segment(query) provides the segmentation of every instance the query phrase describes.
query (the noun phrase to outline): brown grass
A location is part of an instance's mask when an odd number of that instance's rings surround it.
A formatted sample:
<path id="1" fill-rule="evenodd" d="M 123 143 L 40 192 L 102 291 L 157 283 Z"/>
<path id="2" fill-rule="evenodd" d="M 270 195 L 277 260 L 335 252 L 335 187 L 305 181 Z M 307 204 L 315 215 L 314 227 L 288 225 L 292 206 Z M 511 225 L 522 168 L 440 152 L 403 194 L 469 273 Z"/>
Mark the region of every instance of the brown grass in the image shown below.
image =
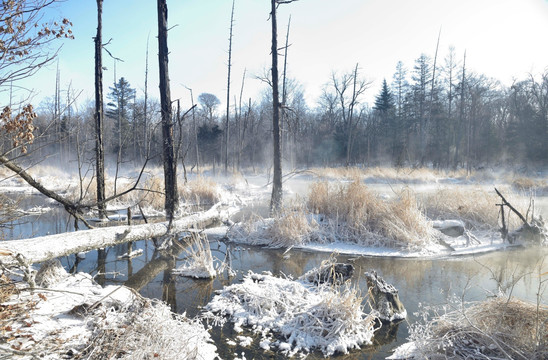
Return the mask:
<path id="1" fill-rule="evenodd" d="M 527 192 L 534 191 L 534 190 L 547 188 L 548 186 L 547 182 L 544 180 L 534 179 L 526 177 L 515 177 L 511 182 L 512 187 L 518 191 Z"/>
<path id="2" fill-rule="evenodd" d="M 212 205 L 219 201 L 220 195 L 218 190 L 217 185 L 212 179 L 204 177 L 197 177 L 196 179 L 188 181 L 188 182 L 185 186 L 184 184 L 179 187 L 179 193 L 182 198 L 185 202 L 194 204 L 199 205 Z"/>
<path id="3" fill-rule="evenodd" d="M 487 227 L 493 229 L 499 227 L 499 208 L 495 205 L 500 203 L 500 199 L 494 190 L 487 190 L 479 188 L 442 188 L 431 194 L 427 194 L 420 199 L 424 204 L 428 217 L 434 219 L 460 219 L 464 221 L 468 227 L 477 228 L 483 228 Z M 513 196 L 514 194 L 505 195 L 507 200 L 523 214 L 525 215 L 527 210 L 527 203 L 524 198 Z M 510 218 L 510 227 L 516 227 L 522 224 L 514 214 Z M 508 191 L 503 191 L 503 194 L 508 194 Z"/>
<path id="4" fill-rule="evenodd" d="M 355 180 L 347 185 L 331 185 L 325 182 L 316 183 L 312 185 L 308 200 L 308 209 L 314 213 L 324 215 L 328 221 L 337 222 L 337 227 L 343 226 L 345 231 L 350 230 L 351 235 L 363 242 L 368 236 L 379 235 L 390 241 L 394 241 L 395 245 L 405 247 L 423 245 L 433 240 L 434 232 L 428 221 L 421 211 L 413 194 L 409 191 L 404 191 L 394 200 L 384 200 L 370 190 L 360 180 Z"/>
<path id="5" fill-rule="evenodd" d="M 287 208 L 281 211 L 278 215 L 274 217 L 273 221 L 269 223 L 266 232 L 266 236 L 272 241 L 271 245 L 277 247 L 286 247 L 302 245 L 308 241 L 312 233 L 315 229 L 316 225 L 314 221 L 309 221 L 306 216 L 304 209 L 302 207 L 298 208 Z"/>
<path id="6" fill-rule="evenodd" d="M 333 168 L 313 168 L 309 171 L 321 177 L 326 177 L 338 179 L 356 179 L 373 178 L 389 180 L 404 181 L 416 181 L 425 182 L 434 181 L 440 178 L 450 177 L 453 178 L 471 178 L 477 180 L 485 180 L 492 177 L 489 172 L 475 172 L 470 175 L 468 175 L 465 169 L 453 170 L 440 170 L 424 168 L 400 167 L 402 168 L 386 167 L 337 167 Z"/>
<path id="7" fill-rule="evenodd" d="M 433 358 L 438 354 L 445 355 L 447 359 L 465 358 L 470 359 L 522 359 L 539 360 L 548 358 L 548 310 L 546 306 L 529 303 L 519 300 L 499 297 L 474 304 L 468 307 L 444 314 L 434 319 L 424 328 L 418 328 L 421 333 L 411 330 L 422 358 Z"/>

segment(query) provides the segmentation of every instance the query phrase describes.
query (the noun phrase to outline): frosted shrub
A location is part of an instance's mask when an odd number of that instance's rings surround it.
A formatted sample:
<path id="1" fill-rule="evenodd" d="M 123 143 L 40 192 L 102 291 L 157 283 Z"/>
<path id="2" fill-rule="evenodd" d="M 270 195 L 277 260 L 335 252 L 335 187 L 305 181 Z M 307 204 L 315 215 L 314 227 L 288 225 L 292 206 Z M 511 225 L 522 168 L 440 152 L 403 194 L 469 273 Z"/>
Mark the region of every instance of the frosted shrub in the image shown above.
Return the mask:
<path id="1" fill-rule="evenodd" d="M 322 351 L 325 356 L 330 356 L 337 352 L 345 353 L 364 344 L 370 344 L 374 333 L 375 318 L 365 313 L 362 303 L 363 299 L 358 291 L 346 285 L 341 287 L 325 286 L 316 286 L 298 281 L 274 277 L 268 274 L 258 274 L 250 272 L 241 283 L 225 287 L 220 294 L 215 296 L 206 307 L 206 318 L 215 319 L 215 314 L 226 317 L 235 324 L 235 331 L 241 331 L 243 326 L 251 326 L 253 331 L 261 334 L 263 338 L 260 344 L 275 347 L 289 355 L 299 351 L 309 352 L 315 349 Z M 274 334 L 283 335 L 284 341 L 271 339 Z"/>

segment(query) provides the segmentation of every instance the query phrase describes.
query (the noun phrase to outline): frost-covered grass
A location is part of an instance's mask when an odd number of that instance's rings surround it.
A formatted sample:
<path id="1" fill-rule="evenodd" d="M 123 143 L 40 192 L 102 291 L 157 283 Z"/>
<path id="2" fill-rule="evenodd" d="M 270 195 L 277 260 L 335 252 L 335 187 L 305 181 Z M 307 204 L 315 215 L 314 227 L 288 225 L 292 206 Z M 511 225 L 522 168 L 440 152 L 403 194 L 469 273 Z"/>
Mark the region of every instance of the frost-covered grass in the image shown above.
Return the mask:
<path id="1" fill-rule="evenodd" d="M 185 258 L 183 264 L 173 271 L 173 273 L 194 278 L 215 278 L 216 273 L 213 262 L 213 258 L 207 236 L 196 233 L 193 232 L 187 241 L 188 247 L 184 250 L 183 255 Z"/>
<path id="2" fill-rule="evenodd" d="M 254 332 L 261 335 L 261 347 L 276 349 L 290 356 L 300 351 L 307 352 L 319 350 L 326 356 L 331 356 L 337 352 L 346 353 L 350 350 L 371 343 L 375 329 L 375 317 L 364 312 L 363 299 L 358 290 L 347 285 L 339 287 L 329 286 L 317 286 L 294 280 L 249 272 L 244 278 L 243 282 L 226 287 L 205 307 L 208 312 L 204 316 L 215 321 L 223 321 L 227 318 L 234 323 L 235 331 L 242 331 L 242 326 L 247 326 Z"/>
<path id="3" fill-rule="evenodd" d="M 37 284 L 42 287 L 31 291 L 25 282 L 18 282 L 16 290 L 4 276 L 1 280 L 1 289 L 9 289 L 10 293 L 4 290 L 0 310 L 0 325 L 4 341 L 0 346 L 0 357 L 14 359 L 60 359 L 64 358 L 93 359 L 179 359 L 183 358 L 202 359 L 213 359 L 216 355 L 216 348 L 211 342 L 209 334 L 201 323 L 172 313 L 166 304 L 144 298 L 136 292 L 122 286 L 108 286 L 104 288 L 94 283 L 90 275 L 81 273 L 70 275 L 65 272 L 59 262 L 55 261 L 43 266 L 37 275 Z"/>
<path id="4" fill-rule="evenodd" d="M 390 359 L 438 359 L 510 359 L 539 360 L 548 358 L 548 309 L 547 305 L 529 303 L 517 299 L 504 297 L 498 297 L 468 304 L 454 303 L 454 307 L 434 308 L 424 311 L 423 320 L 410 326 L 410 342 L 397 349 Z"/>
<path id="5" fill-rule="evenodd" d="M 412 193 L 408 191 L 403 192 L 395 199 L 384 199 L 368 189 L 366 185 L 357 180 L 348 184 L 332 184 L 325 182 L 317 182 L 311 185 L 307 201 L 284 209 L 271 219 L 257 221 L 257 218 L 252 218 L 243 224 L 232 229 L 233 236 L 249 243 L 282 247 L 299 246 L 311 242 L 328 243 L 339 241 L 367 246 L 375 246 L 408 249 L 418 249 L 434 241 L 436 233 L 420 209 Z"/>
<path id="6" fill-rule="evenodd" d="M 500 221 L 499 208 L 495 205 L 500 203 L 500 199 L 493 189 L 488 190 L 480 188 L 441 188 L 432 193 L 425 194 L 421 199 L 424 205 L 428 217 L 434 219 L 459 219 L 465 222 L 468 228 L 487 229 L 493 230 L 500 227 Z M 528 202 L 525 198 L 514 193 L 510 193 L 503 191 L 507 200 L 519 211 L 524 215 L 527 214 Z M 510 214 L 510 228 L 514 228 L 522 224 L 515 214 Z M 508 216 L 508 209 L 506 209 L 506 216 Z"/>

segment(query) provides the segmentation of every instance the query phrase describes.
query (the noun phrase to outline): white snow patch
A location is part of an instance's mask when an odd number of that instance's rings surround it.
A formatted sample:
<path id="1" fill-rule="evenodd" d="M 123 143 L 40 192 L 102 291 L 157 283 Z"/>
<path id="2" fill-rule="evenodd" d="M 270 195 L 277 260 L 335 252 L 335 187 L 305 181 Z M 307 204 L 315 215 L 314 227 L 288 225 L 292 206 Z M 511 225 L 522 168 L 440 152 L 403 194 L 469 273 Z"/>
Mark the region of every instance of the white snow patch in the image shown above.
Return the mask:
<path id="1" fill-rule="evenodd" d="M 240 346 L 247 347 L 251 345 L 253 341 L 254 340 L 250 337 L 244 336 L 237 336 L 237 338 L 239 341 Z"/>
<path id="2" fill-rule="evenodd" d="M 394 351 L 392 355 L 386 358 L 386 359 L 393 360 L 398 360 L 413 359 L 416 354 L 417 349 L 415 343 L 413 342 L 407 342 L 397 347 Z"/>
<path id="3" fill-rule="evenodd" d="M 118 259 L 132 259 L 139 256 L 143 254 L 143 249 L 137 249 L 127 253 L 126 253 L 120 256 L 118 256 Z"/>

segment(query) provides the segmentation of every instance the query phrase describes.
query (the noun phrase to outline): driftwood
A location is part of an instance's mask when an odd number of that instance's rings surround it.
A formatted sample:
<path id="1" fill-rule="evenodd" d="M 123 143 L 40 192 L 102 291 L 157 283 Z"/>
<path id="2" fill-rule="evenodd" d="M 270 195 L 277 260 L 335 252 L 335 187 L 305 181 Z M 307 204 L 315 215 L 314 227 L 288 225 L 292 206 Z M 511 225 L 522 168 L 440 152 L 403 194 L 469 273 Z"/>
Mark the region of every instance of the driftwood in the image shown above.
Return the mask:
<path id="1" fill-rule="evenodd" d="M 0 264 L 7 266 L 14 266 L 26 264 L 39 263 L 55 258 L 129 242 L 176 234 L 191 228 L 201 228 L 226 219 L 234 212 L 234 208 L 223 208 L 222 204 L 217 204 L 207 211 L 195 214 L 173 221 L 169 229 L 169 222 L 128 226 L 121 226 L 93 229 L 27 239 L 3 241 L 0 245 Z"/>
<path id="2" fill-rule="evenodd" d="M 542 217 L 536 218 L 533 215 L 530 222 L 515 208 L 508 202 L 496 187 L 495 191 L 501 199 L 501 204 L 497 204 L 501 209 L 502 227 L 500 231 L 503 238 L 514 244 L 517 237 L 527 240 L 535 241 L 541 243 L 547 239 L 546 229 Z M 522 222 L 522 226 L 517 230 L 511 234 L 509 234 L 506 222 L 504 207 L 506 206 L 519 217 Z"/>

